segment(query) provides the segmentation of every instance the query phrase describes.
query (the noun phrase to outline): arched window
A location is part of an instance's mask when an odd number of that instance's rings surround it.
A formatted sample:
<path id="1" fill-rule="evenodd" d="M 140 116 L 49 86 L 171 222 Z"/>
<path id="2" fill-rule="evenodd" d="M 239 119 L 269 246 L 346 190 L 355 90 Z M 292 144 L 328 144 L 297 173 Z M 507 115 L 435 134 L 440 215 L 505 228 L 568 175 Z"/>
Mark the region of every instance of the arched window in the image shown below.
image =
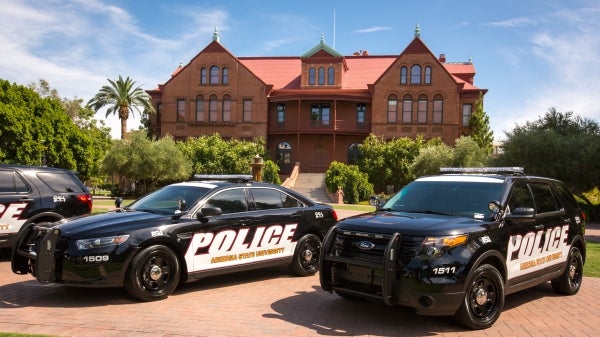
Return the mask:
<path id="1" fill-rule="evenodd" d="M 210 84 L 219 84 L 219 67 L 215 66 L 212 66 L 210 69 Z"/>
<path id="2" fill-rule="evenodd" d="M 419 95 L 418 100 L 417 122 L 421 124 L 423 124 L 427 123 L 428 113 L 427 108 L 428 110 L 428 105 L 427 96 L 425 95 Z"/>
<path id="3" fill-rule="evenodd" d="M 432 69 L 430 66 L 426 66 L 425 69 L 424 84 L 431 84 L 432 76 Z"/>
<path id="4" fill-rule="evenodd" d="M 224 67 L 222 70 L 222 83 L 223 85 L 227 85 L 229 80 L 229 72 L 227 67 Z"/>
<path id="5" fill-rule="evenodd" d="M 330 85 L 334 85 L 335 83 L 335 71 L 334 67 L 329 67 L 328 70 L 328 75 L 327 84 Z"/>
<path id="6" fill-rule="evenodd" d="M 403 66 L 400 71 L 400 84 L 407 84 L 407 82 L 408 72 L 407 67 Z"/>
<path id="7" fill-rule="evenodd" d="M 283 169 L 285 168 L 289 168 L 291 165 L 292 160 L 291 159 L 292 149 L 291 145 L 287 142 L 281 142 L 277 145 L 276 154 L 276 161 L 279 166 Z"/>
<path id="8" fill-rule="evenodd" d="M 216 95 L 211 95 L 209 99 L 209 121 L 213 122 L 217 121 L 218 115 L 218 99 Z"/>
<path id="9" fill-rule="evenodd" d="M 439 94 L 434 96 L 433 107 L 433 111 L 432 122 L 435 124 L 442 124 L 443 120 L 443 97 Z"/>
<path id="10" fill-rule="evenodd" d="M 411 84 L 421 84 L 421 66 L 419 65 L 413 65 L 411 68 Z"/>
<path id="11" fill-rule="evenodd" d="M 200 95 L 197 95 L 196 98 L 196 121 L 198 122 L 202 122 L 204 119 L 204 96 Z"/>
<path id="12" fill-rule="evenodd" d="M 308 80 L 309 85 L 315 85 L 315 79 L 316 71 L 314 67 L 311 67 L 309 70 L 309 82 Z"/>
<path id="13" fill-rule="evenodd" d="M 388 98 L 388 104 L 387 119 L 387 123 L 395 123 L 397 122 L 398 102 L 396 95 L 390 95 Z"/>
<path id="14" fill-rule="evenodd" d="M 228 94 L 223 97 L 222 106 L 222 121 L 225 122 L 230 122 L 231 120 L 231 98 Z"/>
<path id="15" fill-rule="evenodd" d="M 325 83 L 325 69 L 322 67 L 321 66 L 318 70 L 318 84 L 320 85 L 324 85 Z"/>
<path id="16" fill-rule="evenodd" d="M 207 69 L 204 67 L 202 67 L 200 73 L 200 84 L 202 85 L 206 85 L 207 83 Z"/>
<path id="17" fill-rule="evenodd" d="M 359 159 L 360 159 L 360 149 L 359 151 L 360 144 L 358 143 L 354 143 L 349 146 L 347 153 L 348 159 L 348 164 L 352 165 L 356 165 L 357 164 Z"/>
<path id="18" fill-rule="evenodd" d="M 403 98 L 402 123 L 408 124 L 412 123 L 412 96 L 410 95 L 405 95 Z"/>

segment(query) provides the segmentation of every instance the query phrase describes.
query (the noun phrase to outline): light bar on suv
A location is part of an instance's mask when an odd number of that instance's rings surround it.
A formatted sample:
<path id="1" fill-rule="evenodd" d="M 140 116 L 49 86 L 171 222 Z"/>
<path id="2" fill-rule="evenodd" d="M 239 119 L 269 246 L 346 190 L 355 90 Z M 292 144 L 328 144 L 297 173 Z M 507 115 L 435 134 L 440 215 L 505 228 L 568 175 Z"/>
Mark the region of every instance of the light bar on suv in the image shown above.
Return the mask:
<path id="1" fill-rule="evenodd" d="M 440 174 L 463 173 L 484 173 L 488 174 L 492 173 L 499 174 L 524 174 L 524 167 L 441 167 L 440 170 Z"/>
<path id="2" fill-rule="evenodd" d="M 243 175 L 241 174 L 237 175 L 233 174 L 229 175 L 227 174 L 223 174 L 219 175 L 219 174 L 214 175 L 210 174 L 196 174 L 195 173 L 194 178 L 198 180 L 209 180 L 218 181 L 241 182 L 249 182 L 253 180 L 253 176 L 251 175 Z"/>

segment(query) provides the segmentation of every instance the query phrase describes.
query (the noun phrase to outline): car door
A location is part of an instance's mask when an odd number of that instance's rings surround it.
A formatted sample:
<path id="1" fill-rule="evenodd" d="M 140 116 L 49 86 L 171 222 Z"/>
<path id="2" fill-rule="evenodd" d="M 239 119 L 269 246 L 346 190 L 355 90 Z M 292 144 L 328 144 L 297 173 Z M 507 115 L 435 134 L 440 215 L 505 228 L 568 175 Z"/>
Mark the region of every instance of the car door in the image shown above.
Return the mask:
<path id="1" fill-rule="evenodd" d="M 250 206 L 252 217 L 251 219 L 253 227 L 257 229 L 252 233 L 253 241 L 258 245 L 252 245 L 255 249 L 256 261 L 260 261 L 285 258 L 293 256 L 296 243 L 301 234 L 302 218 L 302 203 L 285 193 L 275 188 L 263 187 L 251 187 L 248 194 L 250 202 Z"/>
<path id="2" fill-rule="evenodd" d="M 251 244 L 248 240 L 249 234 L 253 229 L 248 210 L 246 191 L 245 187 L 235 187 L 218 191 L 210 196 L 200 207 L 199 213 L 206 209 L 210 209 L 212 213 L 207 213 L 195 231 L 190 248 L 186 254 L 186 260 L 190 272 L 201 272 L 233 267 L 247 262 L 245 258 L 252 250 Z"/>
<path id="3" fill-rule="evenodd" d="M 567 240 L 568 224 L 564 222 L 565 212 L 554 194 L 550 185 L 544 182 L 517 182 L 513 187 L 508 203 L 507 211 L 510 220 L 507 224 L 510 235 L 507 246 L 507 267 L 509 284 L 523 282 L 536 272 L 553 265 L 564 261 L 568 252 Z"/>

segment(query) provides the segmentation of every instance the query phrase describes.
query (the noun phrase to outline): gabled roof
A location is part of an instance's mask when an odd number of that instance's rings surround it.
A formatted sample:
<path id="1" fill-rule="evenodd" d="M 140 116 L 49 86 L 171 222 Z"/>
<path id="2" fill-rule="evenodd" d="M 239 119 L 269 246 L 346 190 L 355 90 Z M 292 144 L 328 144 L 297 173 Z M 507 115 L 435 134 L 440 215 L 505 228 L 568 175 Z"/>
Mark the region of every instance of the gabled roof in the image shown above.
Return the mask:
<path id="1" fill-rule="evenodd" d="M 240 64 L 246 68 L 267 86 L 272 86 L 272 90 L 300 90 L 302 65 L 303 60 L 310 57 L 326 57 L 341 58 L 344 63 L 344 72 L 342 76 L 341 88 L 330 88 L 334 90 L 368 90 L 369 85 L 376 83 L 381 76 L 391 67 L 393 63 L 406 54 L 417 54 L 428 53 L 441 64 L 455 82 L 465 90 L 480 90 L 470 82 L 475 75 L 475 68 L 471 62 L 459 63 L 449 63 L 441 62 L 437 58 L 421 40 L 417 35 L 400 55 L 379 55 L 343 56 L 325 44 L 322 37 L 319 44 L 300 57 L 236 57 L 220 44 L 218 38 L 214 39 L 201 51 L 193 59 L 204 53 L 225 53 L 238 60 Z M 184 66 L 180 65 L 172 74 L 171 78 L 165 84 L 178 74 L 183 68 L 188 67 L 189 63 Z M 152 91 L 160 91 L 160 87 Z M 327 88 L 318 88 L 322 90 Z"/>
<path id="2" fill-rule="evenodd" d="M 331 56 L 336 57 L 343 57 L 343 56 L 332 48 L 325 44 L 324 38 L 322 35 L 321 38 L 320 43 L 307 52 L 303 55 L 300 57 L 305 58 L 307 58 L 313 56 L 318 53 L 318 52 L 323 51 L 325 52 Z"/>

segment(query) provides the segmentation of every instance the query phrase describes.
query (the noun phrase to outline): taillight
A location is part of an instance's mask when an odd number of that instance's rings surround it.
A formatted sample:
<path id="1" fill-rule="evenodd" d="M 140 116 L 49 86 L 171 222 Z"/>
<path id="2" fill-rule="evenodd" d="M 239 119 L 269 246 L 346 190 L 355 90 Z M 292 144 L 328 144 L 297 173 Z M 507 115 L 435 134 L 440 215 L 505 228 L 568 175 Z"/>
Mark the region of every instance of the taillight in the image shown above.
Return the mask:
<path id="1" fill-rule="evenodd" d="M 337 222 L 339 220 L 338 217 L 338 216 L 335 210 L 333 210 L 333 214 L 334 222 Z"/>
<path id="2" fill-rule="evenodd" d="M 585 212 L 582 211 L 581 213 L 581 217 L 584 222 L 587 220 L 587 216 L 586 216 Z"/>
<path id="3" fill-rule="evenodd" d="M 88 204 L 88 208 L 91 213 L 92 209 L 93 198 L 91 194 L 87 193 L 88 194 L 81 194 L 77 195 L 77 199 Z"/>

